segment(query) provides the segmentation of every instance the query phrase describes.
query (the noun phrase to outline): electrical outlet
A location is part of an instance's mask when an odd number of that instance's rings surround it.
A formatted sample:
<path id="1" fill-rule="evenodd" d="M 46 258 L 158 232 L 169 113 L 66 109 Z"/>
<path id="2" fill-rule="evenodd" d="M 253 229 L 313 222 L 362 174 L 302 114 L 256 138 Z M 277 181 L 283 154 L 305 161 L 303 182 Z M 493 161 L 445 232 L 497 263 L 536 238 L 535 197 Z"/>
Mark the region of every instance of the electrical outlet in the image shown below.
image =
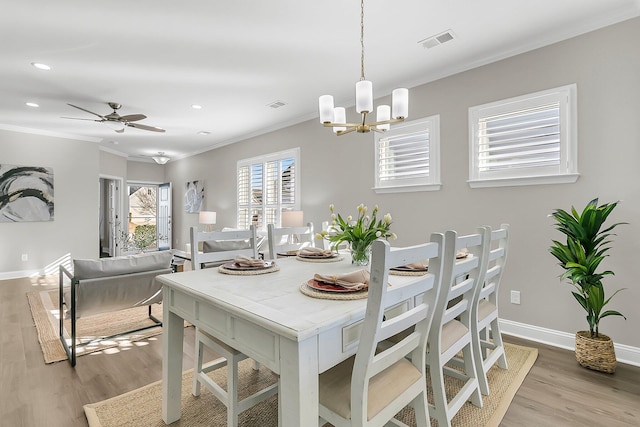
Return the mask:
<path id="1" fill-rule="evenodd" d="M 24 261 L 28 261 L 28 254 L 23 254 L 21 255 L 21 259 L 24 263 Z"/>
<path id="2" fill-rule="evenodd" d="M 519 305 L 520 303 L 520 291 L 511 290 L 510 297 L 511 295 L 511 303 Z"/>

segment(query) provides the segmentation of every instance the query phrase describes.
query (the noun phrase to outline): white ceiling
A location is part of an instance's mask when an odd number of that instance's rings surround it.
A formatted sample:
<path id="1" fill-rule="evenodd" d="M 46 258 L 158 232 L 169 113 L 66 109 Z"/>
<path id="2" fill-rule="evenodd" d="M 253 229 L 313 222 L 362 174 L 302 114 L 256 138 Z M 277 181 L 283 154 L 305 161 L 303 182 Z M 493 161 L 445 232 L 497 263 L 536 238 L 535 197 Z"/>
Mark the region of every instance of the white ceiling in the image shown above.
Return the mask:
<path id="1" fill-rule="evenodd" d="M 333 94 L 337 105 L 353 106 L 354 84 L 360 77 L 360 3 L 356 0 L 295 1 L 121 0 L 94 2 L 83 0 L 25 0 L 4 2 L 0 16 L 0 128 L 11 129 L 18 127 L 85 137 L 136 160 L 162 152 L 176 159 L 316 117 L 318 95 Z M 373 81 L 375 97 L 386 95 L 399 86 L 411 87 L 640 15 L 640 0 L 459 0 L 439 1 L 399 0 L 393 1 L 365 0 L 365 77 Z M 109 101 L 122 104 L 119 115 L 143 113 L 148 117 L 138 123 L 165 128 L 165 134 L 129 128 L 120 135 L 99 122 L 64 119 L 60 117 L 97 118 L 67 105 L 71 103 L 103 115 L 110 113 Z M 417 42 L 450 29 L 456 35 L 452 41 L 428 50 Z M 51 71 L 41 71 L 29 65 L 34 61 L 51 65 Z M 267 105 L 276 100 L 287 104 L 275 110 Z M 40 108 L 27 107 L 24 102 L 38 102 Z M 191 108 L 192 103 L 202 105 L 200 110 Z M 211 132 L 208 136 L 197 135 L 201 131 Z"/>

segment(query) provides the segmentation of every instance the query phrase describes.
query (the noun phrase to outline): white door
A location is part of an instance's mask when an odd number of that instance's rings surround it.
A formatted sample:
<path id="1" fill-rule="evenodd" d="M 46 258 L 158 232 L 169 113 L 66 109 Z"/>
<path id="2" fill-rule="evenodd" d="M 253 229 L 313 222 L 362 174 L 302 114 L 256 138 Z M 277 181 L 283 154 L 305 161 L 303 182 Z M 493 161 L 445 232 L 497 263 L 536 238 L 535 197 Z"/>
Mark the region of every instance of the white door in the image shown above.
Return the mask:
<path id="1" fill-rule="evenodd" d="M 157 236 L 157 242 L 158 250 L 167 250 L 171 248 L 171 183 L 165 183 L 158 185 L 158 203 L 156 224 Z"/>

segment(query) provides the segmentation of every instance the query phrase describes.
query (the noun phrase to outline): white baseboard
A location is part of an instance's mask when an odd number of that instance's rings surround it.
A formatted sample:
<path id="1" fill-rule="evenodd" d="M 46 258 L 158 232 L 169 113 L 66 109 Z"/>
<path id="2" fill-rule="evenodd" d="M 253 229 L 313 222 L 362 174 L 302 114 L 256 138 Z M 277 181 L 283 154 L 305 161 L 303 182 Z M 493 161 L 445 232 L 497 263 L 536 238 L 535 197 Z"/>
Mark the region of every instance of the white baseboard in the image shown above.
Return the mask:
<path id="1" fill-rule="evenodd" d="M 570 350 L 575 350 L 575 334 L 568 333 L 503 319 L 499 319 L 501 332 L 506 335 L 510 335 L 533 341 L 542 343 Z M 640 367 L 640 348 L 614 343 L 616 358 L 618 362 Z"/>
<path id="2" fill-rule="evenodd" d="M 4 280 L 22 278 L 36 276 L 41 275 L 45 275 L 44 270 L 21 270 L 23 271 L 0 272 L 0 280 Z"/>

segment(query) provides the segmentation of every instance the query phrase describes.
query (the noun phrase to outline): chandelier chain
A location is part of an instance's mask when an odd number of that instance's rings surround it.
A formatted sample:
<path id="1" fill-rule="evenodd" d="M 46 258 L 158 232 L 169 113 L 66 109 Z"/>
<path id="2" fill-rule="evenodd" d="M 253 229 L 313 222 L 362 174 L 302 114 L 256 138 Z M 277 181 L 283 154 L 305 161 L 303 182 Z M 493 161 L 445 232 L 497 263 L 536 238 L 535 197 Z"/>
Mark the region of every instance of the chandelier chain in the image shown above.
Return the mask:
<path id="1" fill-rule="evenodd" d="M 360 15 L 361 20 L 360 33 L 361 55 L 361 80 L 365 80 L 364 63 L 364 54 L 365 56 L 364 47 L 364 0 L 361 0 L 361 17 Z"/>

